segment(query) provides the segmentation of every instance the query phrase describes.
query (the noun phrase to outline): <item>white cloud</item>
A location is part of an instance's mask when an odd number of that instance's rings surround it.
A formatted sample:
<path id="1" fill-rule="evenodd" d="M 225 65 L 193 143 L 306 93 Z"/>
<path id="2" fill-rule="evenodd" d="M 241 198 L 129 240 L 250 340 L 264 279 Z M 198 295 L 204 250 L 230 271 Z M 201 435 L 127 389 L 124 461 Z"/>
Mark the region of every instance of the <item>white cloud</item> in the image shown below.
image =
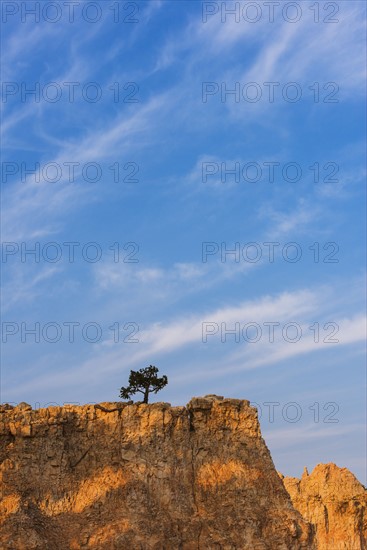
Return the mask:
<path id="1" fill-rule="evenodd" d="M 29 270 L 25 271 L 25 265 L 22 263 L 22 269 L 18 270 L 11 270 L 12 277 L 10 282 L 2 286 L 2 312 L 5 313 L 12 310 L 16 305 L 21 304 L 22 306 L 31 304 L 34 299 L 44 294 L 44 289 L 45 281 L 60 273 L 60 269 L 54 266 L 39 269 L 37 273 L 31 273 Z"/>
<path id="2" fill-rule="evenodd" d="M 242 325 L 249 322 L 263 323 L 276 321 L 282 324 L 296 321 L 307 329 L 304 319 L 319 320 L 321 325 L 323 315 L 320 298 L 324 291 L 301 290 L 273 296 L 265 296 L 257 300 L 244 302 L 238 305 L 189 315 L 176 320 L 157 322 L 145 327 L 140 327 L 139 343 L 124 347 L 118 346 L 111 340 L 98 345 L 99 350 L 93 358 L 69 372 L 63 371 L 59 381 L 61 385 L 67 385 L 85 376 L 86 372 L 98 374 L 102 364 L 104 374 L 116 372 L 123 366 L 126 370 L 153 358 L 161 357 L 180 350 L 189 345 L 202 347 L 203 323 L 216 323 L 219 329 L 223 322 L 227 328 L 233 328 L 236 321 Z M 206 376 L 209 371 L 212 376 L 220 376 L 250 368 L 258 368 L 302 354 L 328 349 L 332 344 L 314 344 L 312 334 L 309 330 L 307 335 L 295 344 L 286 342 L 277 336 L 275 343 L 267 344 L 265 339 L 257 344 L 239 345 L 235 346 L 229 355 L 226 346 L 220 346 L 221 351 L 214 362 L 211 358 L 208 364 L 203 364 L 201 372 L 195 371 L 195 376 Z M 366 319 L 360 315 L 335 321 L 340 324 L 339 347 L 344 345 L 361 341 L 364 337 L 363 327 Z M 184 374 L 186 382 L 190 374 L 190 365 Z M 45 377 L 42 382 L 46 388 L 49 378 Z M 52 384 L 59 377 L 53 373 Z M 217 331 L 216 341 L 220 343 L 220 335 Z M 213 341 L 208 335 L 208 344 Z"/>
<path id="3" fill-rule="evenodd" d="M 293 206 L 291 210 L 287 212 L 278 210 L 269 205 L 268 205 L 260 209 L 260 215 L 261 219 L 266 219 L 272 221 L 272 226 L 267 232 L 267 237 L 271 239 L 285 237 L 291 235 L 293 236 L 308 233 L 311 225 L 314 230 L 317 221 L 319 221 L 325 214 L 318 205 L 312 204 L 307 200 L 303 199 L 299 199 L 296 206 Z"/>
<path id="4" fill-rule="evenodd" d="M 62 171 L 62 179 L 55 185 L 44 179 L 42 172 L 43 166 L 53 162 L 62 167 L 71 159 L 82 166 L 88 162 L 102 162 L 117 158 L 119 151 L 123 150 L 126 155 L 139 147 L 138 136 L 144 133 L 153 133 L 157 118 L 162 116 L 162 111 L 170 108 L 170 104 L 165 95 L 156 97 L 135 109 L 128 117 L 125 112 L 116 120 L 102 128 L 97 132 L 93 129 L 87 132 L 84 138 L 77 142 L 71 141 L 65 141 L 59 149 L 57 156 L 40 163 L 40 171 L 38 171 L 39 183 L 30 178 L 25 182 L 19 181 L 6 187 L 3 194 L 3 215 L 2 219 L 3 239 L 7 241 L 18 241 L 40 232 L 55 232 L 58 224 L 65 221 L 68 212 L 77 207 L 84 201 L 91 200 L 92 185 L 84 188 L 76 183 L 72 184 L 68 181 L 68 172 L 65 167 Z M 80 167 L 75 171 L 77 183 L 80 174 Z"/>
<path id="5" fill-rule="evenodd" d="M 355 5 L 348 7 L 345 3 L 339 17 L 339 23 L 315 24 L 311 18 L 303 18 L 299 24 L 290 24 L 283 22 L 278 31 L 278 36 L 274 35 L 266 40 L 260 54 L 254 64 L 243 76 L 244 82 L 251 81 L 263 82 L 268 81 L 285 83 L 291 81 L 312 83 L 318 80 L 322 82 L 335 81 L 343 88 L 343 93 L 363 92 L 365 79 L 365 72 L 364 55 L 361 46 L 363 39 L 363 30 L 364 24 L 360 8 Z"/>
<path id="6" fill-rule="evenodd" d="M 316 318 L 306 324 L 299 320 L 301 316 L 297 312 L 296 317 L 291 318 L 286 322 L 296 322 L 301 328 L 300 334 L 302 335 L 299 341 L 292 343 L 284 340 L 282 336 L 282 326 L 277 330 L 278 336 L 277 340 L 270 344 L 264 337 L 264 343 L 259 347 L 248 347 L 244 348 L 238 352 L 233 353 L 228 362 L 227 371 L 231 371 L 240 370 L 241 361 L 245 362 L 250 368 L 254 368 L 274 364 L 278 364 L 291 358 L 301 355 L 334 349 L 340 349 L 340 346 L 354 344 L 364 341 L 366 336 L 366 315 L 357 315 L 350 318 L 339 318 L 320 321 L 319 314 L 315 313 Z M 316 342 L 314 332 L 309 327 L 315 323 L 319 323 L 320 342 Z M 289 330 L 290 338 L 294 338 L 294 334 Z M 333 324 L 324 329 L 329 322 Z M 274 317 L 268 321 L 275 321 Z M 332 340 L 338 340 L 335 344 Z M 278 318 L 275 319 L 279 322 Z"/>

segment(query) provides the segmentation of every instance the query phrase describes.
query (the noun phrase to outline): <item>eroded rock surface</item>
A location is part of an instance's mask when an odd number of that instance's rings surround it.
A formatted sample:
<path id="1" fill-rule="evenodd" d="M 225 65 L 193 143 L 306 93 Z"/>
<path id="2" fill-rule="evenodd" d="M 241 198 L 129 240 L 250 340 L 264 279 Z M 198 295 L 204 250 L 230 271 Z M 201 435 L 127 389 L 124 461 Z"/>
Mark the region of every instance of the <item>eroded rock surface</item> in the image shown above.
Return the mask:
<path id="1" fill-rule="evenodd" d="M 0 474 L 1 478 L 0 529 L 0 547 L 4 549 L 25 550 L 113 549 L 132 550 L 282 550 L 313 549 L 312 528 L 293 507 L 284 486 L 275 469 L 269 452 L 261 435 L 256 411 L 247 401 L 208 396 L 192 399 L 186 407 L 171 407 L 168 403 L 142 404 L 105 403 L 98 405 L 52 407 L 32 411 L 28 406 L 0 408 Z"/>
<path id="2" fill-rule="evenodd" d="M 284 477 L 283 482 L 290 495 L 295 508 L 301 513 L 304 518 L 313 524 L 316 535 L 317 550 L 367 550 L 367 493 L 364 487 L 347 468 L 339 468 L 334 463 L 317 465 L 309 476 L 306 468 L 301 478 Z"/>

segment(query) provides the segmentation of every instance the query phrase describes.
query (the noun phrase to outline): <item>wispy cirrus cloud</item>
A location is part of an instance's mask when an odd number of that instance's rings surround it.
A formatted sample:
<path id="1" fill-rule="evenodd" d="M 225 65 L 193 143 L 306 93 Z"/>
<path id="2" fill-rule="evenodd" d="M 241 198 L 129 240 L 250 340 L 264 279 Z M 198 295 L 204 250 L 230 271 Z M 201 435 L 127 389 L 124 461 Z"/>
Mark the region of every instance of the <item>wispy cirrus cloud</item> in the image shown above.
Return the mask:
<path id="1" fill-rule="evenodd" d="M 2 286 L 2 311 L 4 314 L 11 313 L 14 307 L 20 304 L 23 307 L 27 307 L 36 299 L 42 296 L 44 292 L 44 287 L 46 280 L 50 279 L 60 272 L 59 268 L 50 265 L 49 267 L 38 269 L 37 273 L 27 272 L 27 275 L 24 274 L 24 268 L 22 271 L 12 270 L 12 280 Z"/>
<path id="2" fill-rule="evenodd" d="M 336 335 L 323 331 L 323 324 L 331 320 L 330 313 L 326 306 L 326 312 L 320 297 L 325 294 L 325 289 L 319 290 L 306 289 L 277 295 L 263 296 L 256 300 L 244 302 L 234 306 L 193 313 L 184 317 L 154 323 L 141 328 L 139 335 L 139 343 L 123 349 L 115 344 L 112 339 L 100 343 L 94 357 L 68 372 L 63 371 L 62 375 L 52 374 L 51 378 L 46 377 L 33 383 L 41 383 L 45 388 L 59 378 L 58 383 L 67 386 L 85 378 L 87 371 L 95 381 L 100 375 L 100 366 L 103 365 L 103 376 L 120 371 L 122 363 L 126 371 L 154 358 L 160 361 L 182 351 L 189 346 L 197 350 L 212 346 L 215 358 L 210 353 L 201 365 L 200 372 L 187 366 L 181 376 L 179 364 L 171 373 L 177 382 L 190 384 L 190 380 L 211 376 L 220 378 L 236 372 L 263 368 L 270 365 L 280 364 L 290 358 L 313 353 L 322 353 L 334 346 L 342 347 L 352 344 L 363 343 L 365 339 L 366 317 L 361 313 L 352 313 L 345 318 L 332 317 L 334 325 L 338 327 Z M 263 337 L 256 343 L 235 343 L 233 334 L 227 337 L 232 344 L 221 345 L 221 329 L 233 330 L 237 322 L 241 327 L 248 323 L 255 323 L 262 327 Z M 296 343 L 283 339 L 282 327 L 288 323 L 296 323 L 302 328 L 302 335 Z M 277 323 L 281 328 L 274 331 L 274 341 L 270 342 L 267 336 L 268 327 L 263 323 Z M 309 324 L 314 324 L 315 320 L 320 324 L 321 338 L 316 343 L 314 333 L 309 328 Z M 337 344 L 326 342 L 324 335 L 339 339 Z M 31 389 L 33 382 L 25 382 L 25 388 Z M 338 289 L 328 290 L 330 295 Z M 294 338 L 293 332 L 289 335 L 289 340 Z"/>
<path id="3" fill-rule="evenodd" d="M 5 241 L 16 241 L 49 231 L 54 233 L 57 229 L 57 224 L 65 223 L 68 212 L 78 207 L 78 203 L 90 200 L 92 185 L 88 189 L 79 185 L 81 169 L 77 168 L 75 172 L 75 183 L 71 185 L 68 170 L 64 169 L 62 173 L 62 178 L 56 186 L 45 179 L 42 172 L 43 166 L 49 163 L 54 163 L 63 167 L 72 160 L 82 165 L 88 162 L 107 162 L 118 157 L 118 151 L 123 150 L 126 155 L 139 148 L 139 140 L 142 135 L 150 135 L 152 140 L 157 119 L 162 116 L 162 110 L 171 108 L 168 99 L 164 96 L 151 99 L 146 105 L 142 105 L 128 116 L 124 114 L 97 132 L 93 130 L 87 131 L 82 139 L 76 142 L 72 139 L 64 141 L 59 148 L 57 156 L 46 159 L 42 162 L 37 174 L 38 183 L 30 176 L 27 182 L 19 181 L 5 188 L 3 195 L 3 237 Z"/>

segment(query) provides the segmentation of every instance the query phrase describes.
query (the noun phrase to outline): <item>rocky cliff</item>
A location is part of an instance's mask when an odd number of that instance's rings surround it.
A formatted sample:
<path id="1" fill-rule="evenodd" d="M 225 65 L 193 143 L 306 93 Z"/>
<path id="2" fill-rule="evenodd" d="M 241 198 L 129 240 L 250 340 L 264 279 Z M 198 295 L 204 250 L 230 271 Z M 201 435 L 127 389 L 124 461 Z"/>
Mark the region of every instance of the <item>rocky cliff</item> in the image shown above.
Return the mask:
<path id="1" fill-rule="evenodd" d="M 282 478 L 285 486 L 290 495 L 295 508 L 300 512 L 305 519 L 313 524 L 316 535 L 317 550 L 367 550 L 367 494 L 364 487 L 348 469 L 338 467 L 334 464 L 318 464 L 310 475 L 305 468 L 301 479 L 289 477 Z"/>
<path id="2" fill-rule="evenodd" d="M 105 403 L 96 405 L 54 407 L 34 411 L 24 403 L 16 407 L 0 406 L 0 548 L 18 550 L 75 550 L 79 549 L 114 550 L 366 550 L 366 490 L 348 470 L 330 464 L 317 466 L 310 476 L 306 470 L 301 479 L 278 476 L 260 431 L 256 410 L 246 401 L 207 396 L 193 399 L 186 407 L 171 407 L 168 403 L 143 404 Z"/>
<path id="3" fill-rule="evenodd" d="M 140 404 L 107 403 L 97 405 L 53 407 L 33 411 L 24 404 L 14 408 L 2 407 L 0 415 L 0 449 L 1 503 L 0 547 L 4 549 L 25 550 L 112 549 L 135 550 L 281 550 L 313 549 L 312 528 L 293 507 L 261 435 L 256 411 L 247 401 L 209 397 L 192 399 L 186 407 L 171 407 L 168 403 Z"/>

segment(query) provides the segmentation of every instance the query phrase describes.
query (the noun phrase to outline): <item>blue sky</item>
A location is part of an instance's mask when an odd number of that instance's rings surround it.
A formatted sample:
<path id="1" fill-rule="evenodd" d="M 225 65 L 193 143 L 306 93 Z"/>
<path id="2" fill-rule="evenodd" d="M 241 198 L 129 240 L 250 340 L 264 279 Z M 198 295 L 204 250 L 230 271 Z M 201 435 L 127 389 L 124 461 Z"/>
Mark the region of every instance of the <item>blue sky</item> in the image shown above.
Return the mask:
<path id="1" fill-rule="evenodd" d="M 169 386 L 153 399 L 184 405 L 192 396 L 212 393 L 249 400 L 258 406 L 262 430 L 277 468 L 287 475 L 300 475 L 303 467 L 331 461 L 349 468 L 365 482 L 365 189 L 365 56 L 364 51 L 365 4 L 359 1 L 318 3 L 304 1 L 275 5 L 273 19 L 266 3 L 230 2 L 164 1 L 106 2 L 78 2 L 72 15 L 64 2 L 3 2 L 2 175 L 2 343 L 1 401 L 16 403 L 24 400 L 37 407 L 51 403 L 115 401 L 131 370 L 154 364 L 169 378 Z M 39 4 L 40 16 L 26 12 Z M 232 16 L 225 7 L 239 10 Z"/>

